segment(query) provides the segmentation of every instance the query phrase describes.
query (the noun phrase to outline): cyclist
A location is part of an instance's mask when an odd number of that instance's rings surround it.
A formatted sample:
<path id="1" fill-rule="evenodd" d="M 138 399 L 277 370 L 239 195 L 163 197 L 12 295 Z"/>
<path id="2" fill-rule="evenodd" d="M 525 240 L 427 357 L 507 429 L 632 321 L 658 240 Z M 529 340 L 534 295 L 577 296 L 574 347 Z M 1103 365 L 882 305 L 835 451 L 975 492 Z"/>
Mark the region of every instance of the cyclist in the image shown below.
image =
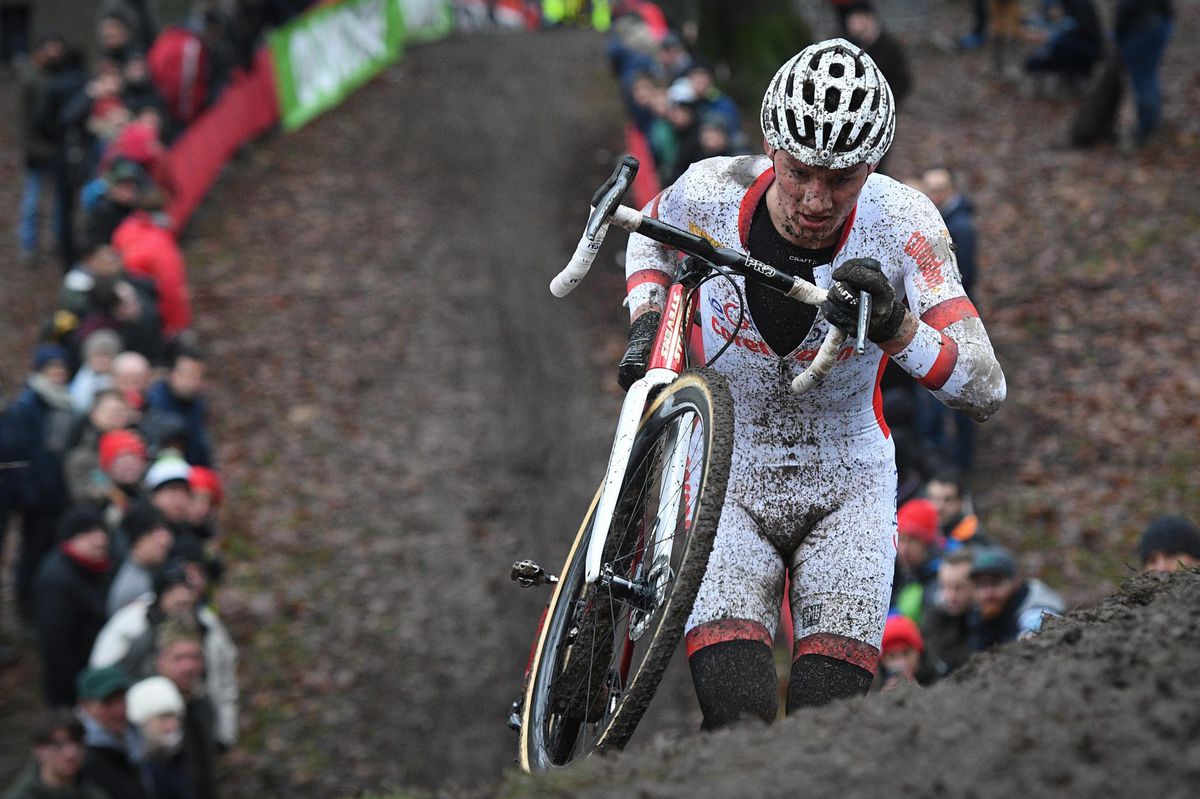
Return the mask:
<path id="1" fill-rule="evenodd" d="M 714 367 L 727 376 L 735 402 L 735 443 L 729 485 L 707 573 L 686 628 L 686 646 L 706 729 L 749 716 L 774 719 L 779 695 L 771 647 L 787 572 L 795 635 L 787 711 L 866 693 L 876 670 L 893 574 L 896 525 L 894 448 L 881 408 L 879 380 L 889 356 L 947 405 L 982 421 L 994 413 L 1007 393 L 1004 377 L 978 314 L 963 290 L 951 240 L 936 208 L 924 195 L 874 171 L 894 137 L 895 111 L 891 89 L 873 61 L 855 45 L 836 38 L 812 45 L 785 63 L 770 83 L 761 108 L 766 156 L 719 157 L 698 162 L 646 206 L 650 215 L 752 255 L 831 290 L 821 312 L 737 277 L 704 283 L 690 343 L 700 360 L 731 343 Z M 634 234 L 627 248 L 627 304 L 631 313 L 630 344 L 618 372 L 625 387 L 643 374 L 669 283 L 679 264 L 679 253 Z M 848 342 L 827 380 L 806 395 L 791 394 L 789 383 L 813 358 L 831 323 L 854 334 L 859 290 L 870 292 L 873 305 L 867 335 L 872 344 L 859 356 Z M 745 294 L 745 318 L 740 326 L 737 284 Z"/>

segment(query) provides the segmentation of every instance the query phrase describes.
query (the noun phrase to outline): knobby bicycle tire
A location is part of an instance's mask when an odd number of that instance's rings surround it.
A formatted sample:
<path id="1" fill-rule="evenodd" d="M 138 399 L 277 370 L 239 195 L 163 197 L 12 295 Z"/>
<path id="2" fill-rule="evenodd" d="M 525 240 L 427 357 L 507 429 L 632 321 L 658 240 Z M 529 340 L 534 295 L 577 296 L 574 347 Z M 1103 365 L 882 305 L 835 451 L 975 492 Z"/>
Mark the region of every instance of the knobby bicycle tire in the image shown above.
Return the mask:
<path id="1" fill-rule="evenodd" d="M 584 563 L 599 494 L 592 501 L 555 587 L 532 658 L 523 702 L 519 763 L 526 772 L 561 766 L 593 752 L 625 746 L 640 721 L 679 641 L 709 559 L 726 490 L 733 439 L 733 403 L 723 377 L 710 369 L 688 370 L 661 391 L 647 409 L 639 425 L 603 559 L 625 575 L 646 567 L 640 560 L 646 537 L 646 510 L 658 504 L 652 489 L 656 484 L 668 504 L 676 501 L 674 529 L 686 534 L 668 536 L 669 555 L 677 558 L 666 571 L 668 584 L 655 598 L 652 611 L 633 611 L 613 600 L 611 588 L 584 584 Z M 687 439 L 690 490 L 664 491 L 664 447 Z M 642 639 L 649 635 L 635 669 L 630 662 Z M 622 650 L 622 663 L 613 670 L 617 646 Z M 659 512 L 650 521 L 657 523 L 670 514 Z M 579 742 L 582 734 L 593 740 Z"/>

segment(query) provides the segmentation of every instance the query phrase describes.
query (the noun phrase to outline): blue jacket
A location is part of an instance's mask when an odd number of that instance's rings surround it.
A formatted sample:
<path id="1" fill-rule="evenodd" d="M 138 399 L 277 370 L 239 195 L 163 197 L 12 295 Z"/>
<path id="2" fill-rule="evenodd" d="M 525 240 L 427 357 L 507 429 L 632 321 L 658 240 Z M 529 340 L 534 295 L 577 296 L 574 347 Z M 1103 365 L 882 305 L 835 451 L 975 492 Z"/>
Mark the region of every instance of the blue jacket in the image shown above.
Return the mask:
<path id="1" fill-rule="evenodd" d="M 149 389 L 146 398 L 147 407 L 174 414 L 183 419 L 186 427 L 186 444 L 183 454 L 184 458 L 189 464 L 214 468 L 206 425 L 206 407 L 203 397 L 198 396 L 190 400 L 185 400 L 174 395 L 165 380 L 160 380 Z"/>

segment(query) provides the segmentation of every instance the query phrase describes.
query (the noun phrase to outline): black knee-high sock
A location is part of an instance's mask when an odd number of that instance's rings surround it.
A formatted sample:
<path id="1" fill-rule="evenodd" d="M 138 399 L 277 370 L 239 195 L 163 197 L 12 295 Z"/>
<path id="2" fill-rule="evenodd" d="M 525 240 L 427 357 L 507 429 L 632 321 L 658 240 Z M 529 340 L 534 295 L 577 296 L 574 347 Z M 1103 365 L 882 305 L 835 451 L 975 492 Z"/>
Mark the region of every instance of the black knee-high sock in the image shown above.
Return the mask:
<path id="1" fill-rule="evenodd" d="M 704 720 L 702 728 L 706 730 L 716 729 L 747 719 L 757 718 L 769 722 L 776 718 L 778 707 L 778 682 L 771 647 L 761 641 L 733 640 L 713 644 L 698 650 L 688 658 Z"/>
<path id="2" fill-rule="evenodd" d="M 789 714 L 800 708 L 822 706 L 839 699 L 865 695 L 872 684 L 873 675 L 866 669 L 846 661 L 819 654 L 805 654 L 795 660 L 791 670 L 786 709 Z"/>

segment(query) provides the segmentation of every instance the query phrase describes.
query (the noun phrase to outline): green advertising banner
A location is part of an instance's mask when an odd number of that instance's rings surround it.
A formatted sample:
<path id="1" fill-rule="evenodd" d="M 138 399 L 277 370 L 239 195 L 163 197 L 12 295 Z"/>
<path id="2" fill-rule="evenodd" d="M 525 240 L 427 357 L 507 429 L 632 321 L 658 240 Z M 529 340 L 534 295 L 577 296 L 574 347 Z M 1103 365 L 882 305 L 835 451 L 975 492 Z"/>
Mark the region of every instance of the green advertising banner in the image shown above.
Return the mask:
<path id="1" fill-rule="evenodd" d="M 271 33 L 269 43 L 274 64 L 284 130 L 295 130 L 316 116 L 341 102 L 345 97 L 399 57 L 405 39 L 401 7 L 405 0 L 346 0 L 338 4 L 319 7 Z"/>
<path id="2" fill-rule="evenodd" d="M 425 42 L 445 37 L 453 31 L 454 25 L 453 3 L 448 0 L 400 0 L 407 41 L 414 43 Z"/>

